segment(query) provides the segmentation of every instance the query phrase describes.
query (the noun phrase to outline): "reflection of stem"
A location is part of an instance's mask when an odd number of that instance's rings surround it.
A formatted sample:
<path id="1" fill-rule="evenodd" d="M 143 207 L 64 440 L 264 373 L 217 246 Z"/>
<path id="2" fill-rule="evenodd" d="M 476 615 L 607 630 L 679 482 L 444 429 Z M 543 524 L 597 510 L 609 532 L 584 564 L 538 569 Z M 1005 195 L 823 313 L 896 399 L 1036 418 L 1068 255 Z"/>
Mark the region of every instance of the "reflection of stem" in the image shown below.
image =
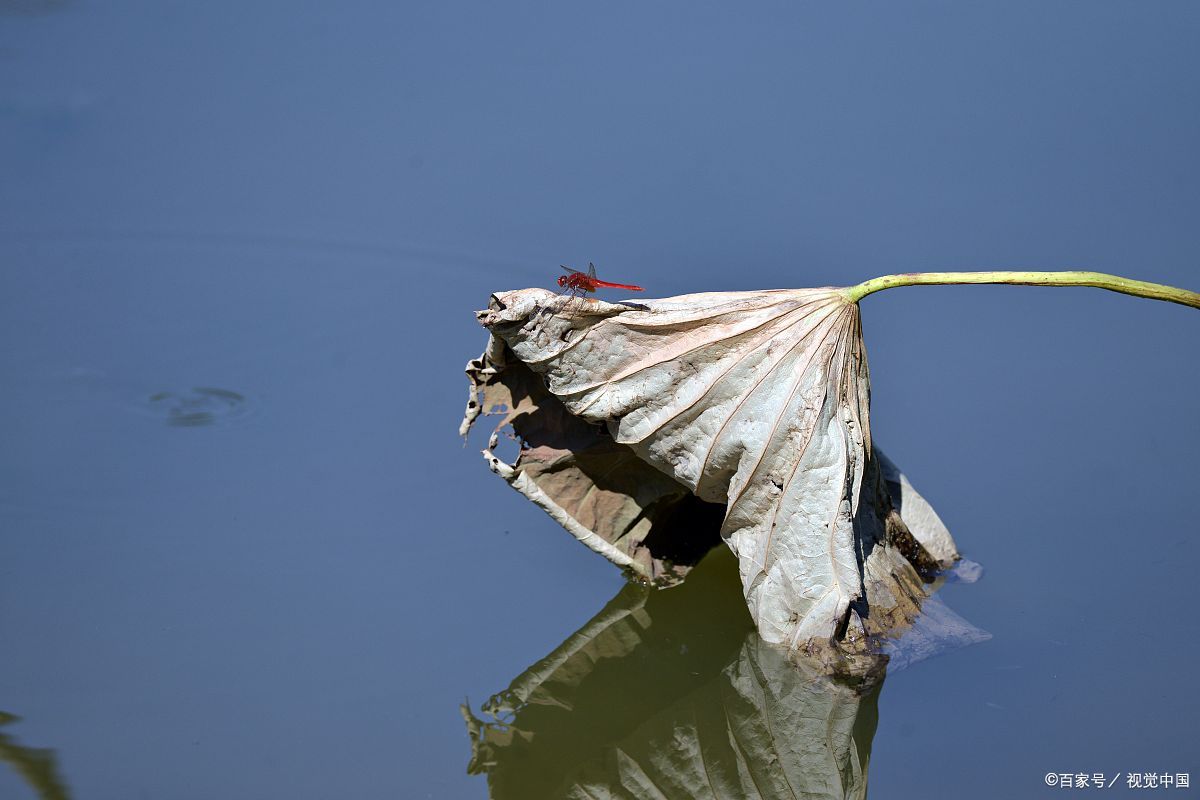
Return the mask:
<path id="1" fill-rule="evenodd" d="M 1036 271 L 981 271 L 977 272 L 943 272 L 905 273 L 878 277 L 845 289 L 849 301 L 856 303 L 869 294 L 893 287 L 917 285 L 984 284 L 1004 284 L 1050 286 L 1082 286 L 1098 288 L 1140 297 L 1165 301 L 1200 308 L 1200 293 L 1163 285 L 1097 272 L 1081 271 L 1040 272 Z"/>
<path id="2" fill-rule="evenodd" d="M 53 750 L 32 748 L 20 745 L 10 737 L 0 733 L 0 761 L 7 762 L 21 775 L 42 800 L 67 800 L 69 794 L 62 780 L 58 775 Z M 5 725 L 18 720 L 16 716 L 0 711 L 0 725 Z"/>

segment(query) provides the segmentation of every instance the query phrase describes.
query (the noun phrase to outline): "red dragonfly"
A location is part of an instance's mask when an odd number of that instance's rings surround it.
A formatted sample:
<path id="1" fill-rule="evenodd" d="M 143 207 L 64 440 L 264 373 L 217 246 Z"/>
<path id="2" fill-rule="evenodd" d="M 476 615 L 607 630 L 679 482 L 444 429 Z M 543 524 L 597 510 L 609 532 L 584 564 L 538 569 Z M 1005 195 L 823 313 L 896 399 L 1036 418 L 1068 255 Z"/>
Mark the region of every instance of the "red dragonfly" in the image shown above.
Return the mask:
<path id="1" fill-rule="evenodd" d="M 577 296 L 586 293 L 593 293 L 599 288 L 606 288 L 621 289 L 629 291 L 644 291 L 644 288 L 636 285 L 611 282 L 596 278 L 595 265 L 589 262 L 587 273 L 560 264 L 567 274 L 557 278 L 557 285 Z"/>

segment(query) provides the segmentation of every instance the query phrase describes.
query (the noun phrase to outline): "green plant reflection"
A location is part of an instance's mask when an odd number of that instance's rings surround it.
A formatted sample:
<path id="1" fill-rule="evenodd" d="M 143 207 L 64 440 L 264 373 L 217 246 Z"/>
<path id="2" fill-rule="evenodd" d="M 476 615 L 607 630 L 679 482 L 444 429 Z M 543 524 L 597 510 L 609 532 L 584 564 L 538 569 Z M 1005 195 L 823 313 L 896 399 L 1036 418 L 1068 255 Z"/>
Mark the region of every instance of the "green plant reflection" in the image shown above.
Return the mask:
<path id="1" fill-rule="evenodd" d="M 33 748 L 21 745 L 12 737 L 6 733 L 0 731 L 0 760 L 10 765 L 28 784 L 41 800 L 67 800 L 71 796 L 58 773 L 54 750 Z M 0 727 L 6 726 L 19 720 L 17 716 L 0 711 Z"/>
<path id="2" fill-rule="evenodd" d="M 725 547 L 712 552 L 680 587 L 660 592 L 627 585 L 602 611 L 552 653 L 519 676 L 506 691 L 488 700 L 477 718 L 466 705 L 462 709 L 472 739 L 471 773 L 486 773 L 492 798 L 702 797 L 707 798 L 790 797 L 865 798 L 868 758 L 877 720 L 877 700 L 882 678 L 853 684 L 834 682 L 802 667 L 758 637 L 743 601 L 735 562 Z"/>

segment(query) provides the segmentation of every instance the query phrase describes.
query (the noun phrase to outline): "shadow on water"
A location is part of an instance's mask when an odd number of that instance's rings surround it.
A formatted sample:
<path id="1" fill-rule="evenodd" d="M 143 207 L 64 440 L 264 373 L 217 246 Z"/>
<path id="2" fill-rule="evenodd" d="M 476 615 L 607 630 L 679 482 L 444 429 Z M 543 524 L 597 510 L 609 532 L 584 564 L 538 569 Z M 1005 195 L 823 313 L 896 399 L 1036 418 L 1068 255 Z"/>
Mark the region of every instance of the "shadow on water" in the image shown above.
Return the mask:
<path id="1" fill-rule="evenodd" d="M 177 392 L 165 391 L 155 393 L 148 398 L 147 410 L 162 417 L 168 425 L 184 427 L 211 425 L 219 421 L 229 421 L 245 415 L 248 411 L 247 398 L 237 392 L 211 387 L 196 387 L 189 390 Z"/>
<path id="2" fill-rule="evenodd" d="M 33 748 L 21 745 L 12 736 L 0 731 L 0 760 L 13 768 L 26 782 L 41 800 L 68 800 L 70 794 L 58 773 L 55 752 L 50 749 Z M 0 711 L 0 728 L 17 722 L 19 717 Z"/>
<path id="3" fill-rule="evenodd" d="M 35 388 L 45 396 L 69 396 L 78 406 L 93 409 L 98 413 L 129 412 L 158 421 L 173 427 L 195 427 L 230 424 L 256 413 L 257 405 L 253 399 L 239 392 L 224 388 L 205 386 L 150 390 L 143 384 L 110 376 L 101 370 L 84 367 L 75 367 L 67 369 L 51 370 L 42 376 Z"/>
<path id="4" fill-rule="evenodd" d="M 868 759 L 877 721 L 877 700 L 882 682 L 851 684 L 831 681 L 793 662 L 757 636 L 743 600 L 735 561 L 727 549 L 720 547 L 702 561 L 681 586 L 663 591 L 628 584 L 605 608 L 565 642 L 482 706 L 478 718 L 466 704 L 461 708 L 473 743 L 468 772 L 487 775 L 491 798 L 632 796 L 865 798 Z"/>

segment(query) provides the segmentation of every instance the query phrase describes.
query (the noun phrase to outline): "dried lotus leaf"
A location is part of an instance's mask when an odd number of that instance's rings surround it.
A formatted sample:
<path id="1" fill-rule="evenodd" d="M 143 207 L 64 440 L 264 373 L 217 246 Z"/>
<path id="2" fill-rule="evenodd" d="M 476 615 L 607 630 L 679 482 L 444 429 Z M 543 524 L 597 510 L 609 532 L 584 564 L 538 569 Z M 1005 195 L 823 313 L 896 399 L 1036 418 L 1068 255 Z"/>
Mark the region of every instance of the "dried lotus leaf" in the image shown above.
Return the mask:
<path id="1" fill-rule="evenodd" d="M 738 558 L 747 602 L 763 638 L 795 648 L 806 642 L 832 641 L 864 591 L 854 526 L 870 440 L 868 416 L 869 381 L 857 307 L 838 288 L 697 294 L 644 302 L 636 306 L 587 301 L 565 308 L 544 289 L 499 293 L 479 320 L 524 363 L 541 375 L 547 387 L 576 418 L 606 425 L 613 438 L 708 502 L 727 505 L 722 535 Z"/>

